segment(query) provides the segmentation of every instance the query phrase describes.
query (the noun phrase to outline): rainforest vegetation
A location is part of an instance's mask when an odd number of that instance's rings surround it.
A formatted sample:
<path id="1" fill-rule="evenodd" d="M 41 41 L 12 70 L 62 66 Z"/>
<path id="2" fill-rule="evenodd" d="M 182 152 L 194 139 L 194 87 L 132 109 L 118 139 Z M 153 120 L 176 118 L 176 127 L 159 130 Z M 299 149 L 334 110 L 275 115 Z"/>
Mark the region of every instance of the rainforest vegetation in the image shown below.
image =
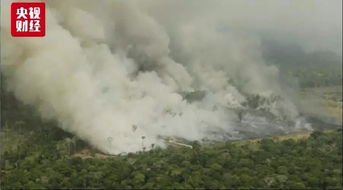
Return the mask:
<path id="1" fill-rule="evenodd" d="M 324 127 L 311 133 L 308 137 L 280 139 L 276 137 L 253 140 L 220 142 L 201 146 L 199 142 L 190 142 L 194 149 L 177 146 L 170 146 L 166 149 L 155 147 L 149 151 L 112 156 L 99 153 L 85 142 L 59 128 L 56 123 L 42 119 L 32 107 L 24 105 L 16 100 L 12 94 L 2 91 L 1 102 L 1 129 L 0 133 L 1 157 L 0 161 L 1 171 L 1 189 L 22 188 L 178 188 L 299 188 L 342 188 L 342 127 L 328 130 Z M 324 69 L 319 69 L 318 64 L 313 64 L 304 70 L 290 69 L 302 60 L 301 56 L 293 56 L 293 63 L 283 63 L 275 57 L 274 61 L 281 63 L 280 67 L 290 68 L 288 74 L 298 77 L 300 86 L 306 88 L 325 86 L 341 85 L 341 68 L 336 64 L 330 64 Z M 335 106 L 342 107 L 342 98 L 341 93 L 332 94 L 328 96 Z M 253 96 L 249 103 L 251 108 L 258 102 L 258 97 Z M 333 56 L 333 62 L 338 62 Z M 314 63 L 319 62 L 313 58 Z M 88 151 L 86 155 L 81 152 Z"/>
<path id="2" fill-rule="evenodd" d="M 1 188 L 91 188 L 229 188 L 255 188 L 259 187 L 270 188 L 342 188 L 342 129 L 337 129 L 326 131 L 314 131 L 307 137 L 296 139 L 291 138 L 282 140 L 275 138 L 217 143 L 213 144 L 200 146 L 199 142 L 192 142 L 193 149 L 177 146 L 170 146 L 166 149 L 154 148 L 153 150 L 114 156 L 105 155 L 101 156 L 94 151 L 87 156 L 78 155 L 77 153 L 85 149 L 91 149 L 86 143 L 57 127 L 54 123 L 41 120 L 30 107 L 24 106 L 7 96 L 7 102 L 12 102 L 12 109 L 4 109 L 3 114 L 6 119 L 2 125 L 1 136 Z M 19 122 L 18 117 L 22 118 Z"/>

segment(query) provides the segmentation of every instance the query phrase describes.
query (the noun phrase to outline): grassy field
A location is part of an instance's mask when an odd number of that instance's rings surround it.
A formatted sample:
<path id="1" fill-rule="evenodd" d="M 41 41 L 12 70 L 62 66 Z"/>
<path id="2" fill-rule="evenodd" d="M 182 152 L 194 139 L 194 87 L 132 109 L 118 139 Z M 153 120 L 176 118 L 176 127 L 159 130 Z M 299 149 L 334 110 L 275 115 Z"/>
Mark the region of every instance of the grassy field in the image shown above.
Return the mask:
<path id="1" fill-rule="evenodd" d="M 316 105 L 314 106 L 320 106 L 316 108 L 322 110 L 313 110 L 311 114 L 313 114 L 320 117 L 322 114 L 322 116 L 331 117 L 335 120 L 337 124 L 342 124 L 342 86 L 333 86 L 331 87 L 325 87 L 307 88 L 303 89 L 301 93 L 301 97 L 302 99 L 312 103 Z"/>

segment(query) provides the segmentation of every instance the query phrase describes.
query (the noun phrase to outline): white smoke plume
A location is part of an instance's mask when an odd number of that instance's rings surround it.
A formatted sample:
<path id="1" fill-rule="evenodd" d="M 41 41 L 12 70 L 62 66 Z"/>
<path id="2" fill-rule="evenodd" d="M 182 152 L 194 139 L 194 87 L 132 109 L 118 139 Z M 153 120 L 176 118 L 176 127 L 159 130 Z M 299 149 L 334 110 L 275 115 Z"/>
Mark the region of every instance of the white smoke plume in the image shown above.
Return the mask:
<path id="1" fill-rule="evenodd" d="M 255 6 L 262 10 L 261 5 L 265 5 L 268 10 L 285 3 L 270 1 L 259 4 L 248 1 L 234 1 L 230 3 L 219 1 L 132 1 L 106 0 L 100 1 L 82 0 L 55 1 L 47 0 L 47 27 L 46 36 L 42 38 L 14 38 L 10 36 L 10 1 L 1 1 L 1 55 L 2 71 L 9 81 L 9 90 L 14 92 L 17 98 L 26 104 L 35 106 L 44 118 L 58 121 L 61 127 L 83 139 L 104 152 L 115 154 L 123 152 L 134 152 L 142 149 L 142 143 L 165 146 L 159 136 L 173 136 L 191 140 L 231 138 L 243 138 L 245 132 L 260 134 L 278 130 L 285 132 L 309 127 L 299 115 L 296 107 L 285 89 L 279 82 L 279 72 L 276 67 L 265 63 L 261 54 L 259 36 L 245 28 L 254 26 L 254 31 L 265 29 L 277 22 L 292 23 L 281 18 L 265 20 L 273 23 L 264 25 L 256 18 L 256 24 L 247 22 L 249 15 L 239 11 L 245 8 L 250 10 Z M 264 103 L 253 109 L 265 111 L 256 113 L 246 106 L 249 95 L 257 94 L 265 98 Z M 293 11 L 304 11 L 304 7 Z M 221 25 L 229 28 L 220 29 Z M 251 11 L 255 14 L 259 11 Z"/>

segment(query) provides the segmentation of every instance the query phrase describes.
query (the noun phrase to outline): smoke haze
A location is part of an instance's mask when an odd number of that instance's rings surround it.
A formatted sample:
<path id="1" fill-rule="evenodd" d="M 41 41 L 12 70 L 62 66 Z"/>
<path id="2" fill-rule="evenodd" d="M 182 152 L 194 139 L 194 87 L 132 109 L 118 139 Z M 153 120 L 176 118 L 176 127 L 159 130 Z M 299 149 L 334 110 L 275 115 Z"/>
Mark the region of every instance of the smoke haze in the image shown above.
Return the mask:
<path id="1" fill-rule="evenodd" d="M 164 142 L 158 136 L 172 136 L 191 140 L 233 138 L 244 138 L 246 133 L 265 134 L 277 131 L 287 132 L 311 128 L 300 115 L 296 103 L 296 97 L 289 91 L 290 87 L 280 81 L 280 70 L 267 62 L 262 53 L 263 39 L 267 37 L 273 40 L 298 44 L 306 51 L 331 51 L 341 55 L 342 28 L 341 11 L 341 0 L 323 1 L 316 0 L 298 1 L 232 1 L 206 0 L 172 1 L 162 0 L 126 1 L 112 0 L 92 1 L 83 0 L 51 1 L 47 0 L 46 36 L 42 38 L 14 38 L 10 36 L 10 1 L 1 1 L 1 54 L 2 72 L 8 79 L 9 90 L 14 92 L 17 98 L 26 104 L 35 106 L 43 118 L 56 120 L 63 129 L 76 135 L 101 150 L 108 153 L 134 152 L 142 149 L 142 140 L 145 145 L 155 144 L 164 147 Z M 246 105 L 250 96 L 256 94 L 266 98 L 266 102 L 253 109 Z M 240 112 L 244 112 L 244 120 L 240 118 Z"/>

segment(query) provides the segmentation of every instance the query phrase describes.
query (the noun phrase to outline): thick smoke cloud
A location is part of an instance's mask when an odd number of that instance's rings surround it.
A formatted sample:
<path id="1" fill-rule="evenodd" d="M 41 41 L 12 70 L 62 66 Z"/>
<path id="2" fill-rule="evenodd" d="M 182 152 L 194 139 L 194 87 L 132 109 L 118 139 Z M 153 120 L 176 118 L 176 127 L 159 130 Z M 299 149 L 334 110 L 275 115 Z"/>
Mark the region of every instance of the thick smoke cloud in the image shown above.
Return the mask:
<path id="1" fill-rule="evenodd" d="M 47 29 L 45 38 L 12 38 L 10 34 L 9 13 L 10 1 L 1 1 L 1 41 L 2 47 L 1 58 L 3 74 L 8 78 L 9 90 L 14 92 L 17 98 L 25 103 L 36 107 L 44 118 L 57 120 L 62 128 L 77 135 L 102 151 L 110 153 L 132 152 L 141 150 L 143 137 L 145 146 L 152 144 L 165 146 L 159 136 L 172 136 L 191 140 L 231 138 L 244 138 L 248 133 L 264 134 L 276 131 L 288 132 L 310 127 L 299 114 L 291 96 L 280 83 L 278 67 L 266 64 L 261 51 L 261 33 L 276 31 L 272 36 L 280 39 L 289 36 L 301 40 L 310 51 L 315 43 L 322 44 L 321 48 L 336 48 L 328 39 L 328 44 L 322 43 L 323 38 L 312 38 L 318 34 L 336 37 L 336 15 L 339 1 L 301 1 L 302 3 L 279 1 L 252 2 L 248 1 L 114 1 L 89 1 L 47 1 Z M 252 108 L 246 105 L 253 93 L 265 98 L 264 102 Z M 328 30 L 313 33 L 313 28 L 319 25 Z M 327 12 L 332 6 L 336 10 Z"/>

